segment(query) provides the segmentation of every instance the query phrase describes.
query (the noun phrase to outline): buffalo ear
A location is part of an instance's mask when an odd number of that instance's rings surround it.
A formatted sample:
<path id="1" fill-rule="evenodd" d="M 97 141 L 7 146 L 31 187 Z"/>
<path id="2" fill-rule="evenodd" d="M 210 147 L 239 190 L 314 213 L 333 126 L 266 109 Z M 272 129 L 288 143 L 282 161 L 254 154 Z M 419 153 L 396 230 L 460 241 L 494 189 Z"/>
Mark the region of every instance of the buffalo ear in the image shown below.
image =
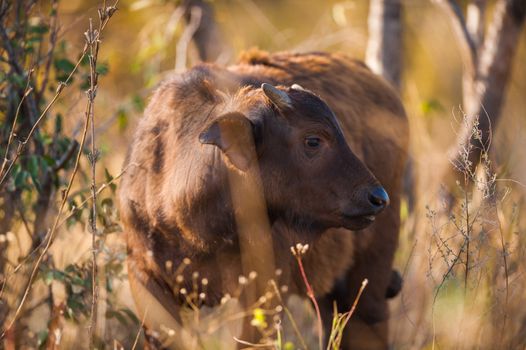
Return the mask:
<path id="1" fill-rule="evenodd" d="M 212 122 L 199 136 L 199 141 L 204 144 L 211 144 L 217 146 L 226 156 L 232 165 L 244 172 L 248 170 L 255 159 L 256 155 L 254 143 L 253 128 L 252 123 L 242 114 L 238 112 L 232 112 L 221 116 Z"/>

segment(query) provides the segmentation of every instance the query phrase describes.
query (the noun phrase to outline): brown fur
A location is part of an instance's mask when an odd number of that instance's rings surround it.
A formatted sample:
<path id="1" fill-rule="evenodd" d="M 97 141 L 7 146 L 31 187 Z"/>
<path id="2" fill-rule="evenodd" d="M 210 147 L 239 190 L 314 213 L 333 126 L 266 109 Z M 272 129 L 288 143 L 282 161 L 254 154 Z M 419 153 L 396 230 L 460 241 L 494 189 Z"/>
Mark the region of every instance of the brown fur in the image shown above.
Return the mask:
<path id="1" fill-rule="evenodd" d="M 166 260 L 177 268 L 187 256 L 192 262 L 184 281 L 191 281 L 190 273 L 196 271 L 209 280 L 206 303 L 214 306 L 225 293 L 232 293 L 237 287 L 237 277 L 243 272 L 232 201 L 228 189 L 228 174 L 236 165 L 235 157 L 217 147 L 199 143 L 199 134 L 226 113 L 242 113 L 254 126 L 265 120 L 263 130 L 254 131 L 255 147 L 261 172 L 261 181 L 272 229 L 272 244 L 276 265 L 283 270 L 282 280 L 295 292 L 304 293 L 304 288 L 289 248 L 296 243 L 310 243 L 311 249 L 304 258 L 306 271 L 329 321 L 334 299 L 342 311 L 349 309 L 364 278 L 369 278 L 369 285 L 360 302 L 353 327 L 369 334 L 366 343 L 355 333 L 346 340 L 349 347 L 387 347 L 387 328 L 388 310 L 385 298 L 392 278 L 392 262 L 398 239 L 401 180 L 406 158 L 408 131 L 404 110 L 395 92 L 361 63 L 337 54 L 270 54 L 254 51 L 245 54 L 237 65 L 226 68 L 209 65 L 201 65 L 162 84 L 154 94 L 136 132 L 127 160 L 127 164 L 136 164 L 124 175 L 120 189 L 121 216 L 128 240 L 130 278 L 132 286 L 139 284 L 151 292 L 176 320 L 177 308 L 181 301 L 175 292 L 175 276 L 166 266 Z M 322 175 L 305 182 L 302 167 L 286 166 L 288 152 L 279 152 L 279 144 L 307 122 L 301 119 L 304 115 L 334 132 L 338 126 L 331 124 L 332 112 L 338 117 L 348 145 L 339 144 L 340 136 L 332 135 L 335 158 L 330 158 L 330 171 L 319 166 Z M 326 215 L 323 208 L 347 200 L 355 211 L 362 207 L 362 191 L 378 184 L 377 179 L 389 193 L 391 205 L 367 228 L 353 234 L 341 226 L 352 227 Z M 293 101 L 293 111 L 282 112 L 272 105 L 259 88 L 262 82 L 280 85 Z M 308 92 L 286 88 L 295 83 L 318 94 L 330 108 Z"/>

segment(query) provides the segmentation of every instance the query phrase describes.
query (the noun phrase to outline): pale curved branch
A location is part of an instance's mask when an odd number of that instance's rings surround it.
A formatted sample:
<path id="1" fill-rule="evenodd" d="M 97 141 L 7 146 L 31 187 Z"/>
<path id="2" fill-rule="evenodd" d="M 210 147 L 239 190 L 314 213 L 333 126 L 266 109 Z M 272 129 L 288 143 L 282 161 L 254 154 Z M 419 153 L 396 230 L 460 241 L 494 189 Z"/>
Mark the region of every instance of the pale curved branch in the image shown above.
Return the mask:
<path id="1" fill-rule="evenodd" d="M 203 13 L 201 7 L 195 6 L 190 9 L 190 19 L 188 20 L 188 24 L 183 33 L 177 45 L 176 52 L 176 61 L 175 70 L 182 70 L 186 69 L 187 63 L 187 53 L 188 47 L 194 35 L 197 31 L 200 25 L 202 18 Z"/>
<path id="2" fill-rule="evenodd" d="M 483 43 L 484 37 L 484 22 L 487 0 L 473 0 L 472 2 L 468 3 L 466 13 L 466 26 L 469 33 L 472 39 L 477 51 Z"/>
<path id="3" fill-rule="evenodd" d="M 474 73 L 477 62 L 477 46 L 468 29 L 462 10 L 456 0 L 433 0 L 433 2 L 439 5 L 444 9 L 451 19 L 454 30 L 459 40 L 459 43 L 463 52 L 462 57 L 468 69 Z"/>
<path id="4" fill-rule="evenodd" d="M 213 6 L 209 1 L 201 0 L 182 0 L 182 6 L 185 10 L 184 17 L 188 26 L 195 26 L 192 32 L 192 38 L 201 60 L 207 62 L 214 62 L 222 59 L 223 54 L 228 51 L 228 47 L 220 27 L 215 19 L 215 15 Z M 195 25 L 197 14 L 200 22 Z"/>

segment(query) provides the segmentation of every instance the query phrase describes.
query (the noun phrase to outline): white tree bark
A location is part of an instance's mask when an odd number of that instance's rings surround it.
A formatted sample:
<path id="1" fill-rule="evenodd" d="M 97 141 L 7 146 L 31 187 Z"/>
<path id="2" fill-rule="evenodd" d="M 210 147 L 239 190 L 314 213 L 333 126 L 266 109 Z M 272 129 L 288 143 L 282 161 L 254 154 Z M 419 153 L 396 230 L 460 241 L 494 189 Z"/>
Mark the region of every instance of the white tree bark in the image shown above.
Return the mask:
<path id="1" fill-rule="evenodd" d="M 377 74 L 382 76 L 393 84 L 398 89 L 400 88 L 401 78 L 402 54 L 401 29 L 402 31 L 401 16 L 401 7 L 400 0 L 371 0 L 368 21 L 369 36 L 366 54 L 366 64 Z"/>

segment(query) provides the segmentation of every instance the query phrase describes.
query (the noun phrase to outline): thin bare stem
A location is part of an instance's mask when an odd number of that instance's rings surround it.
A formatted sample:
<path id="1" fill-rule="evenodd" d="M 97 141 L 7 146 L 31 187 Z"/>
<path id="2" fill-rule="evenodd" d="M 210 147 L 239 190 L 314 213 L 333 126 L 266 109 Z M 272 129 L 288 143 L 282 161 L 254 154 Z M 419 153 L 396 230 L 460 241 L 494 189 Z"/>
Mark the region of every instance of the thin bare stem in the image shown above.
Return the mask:
<path id="1" fill-rule="evenodd" d="M 253 343 L 240 339 L 236 337 L 233 337 L 234 340 L 240 344 L 249 346 L 251 348 L 274 348 L 275 344 L 273 343 L 261 344 L 257 344 Z"/>
<path id="2" fill-rule="evenodd" d="M 327 349 L 333 348 L 334 349 L 339 349 L 342 341 L 343 334 L 345 327 L 354 313 L 362 294 L 368 283 L 368 279 L 363 279 L 361 286 L 351 308 L 348 312 L 343 315 L 333 323 L 333 327 Z"/>
<path id="3" fill-rule="evenodd" d="M 496 214 L 496 218 L 499 232 L 504 267 L 505 279 L 505 297 L 504 314 L 502 324 L 502 328 L 501 335 L 502 337 L 505 333 L 507 320 L 508 316 L 509 294 L 509 271 L 507 257 L 506 243 L 505 241 L 501 223 L 498 217 L 497 209 L 497 204 L 498 203 L 494 202 L 494 209 Z"/>
<path id="4" fill-rule="evenodd" d="M 104 0 L 102 8 L 98 9 L 99 19 L 99 29 L 94 31 L 91 17 L 89 23 L 89 29 L 85 34 L 87 44 L 89 47 L 90 87 L 87 92 L 88 99 L 87 104 L 87 113 L 86 118 L 90 120 L 91 128 L 91 152 L 90 156 L 91 176 L 91 199 L 92 203 L 90 219 L 90 226 L 92 237 L 92 292 L 91 315 L 89 329 L 90 348 L 94 348 L 96 333 L 94 330 L 97 324 L 97 311 L 99 290 L 98 281 L 98 277 L 97 254 L 99 250 L 97 236 L 97 197 L 96 174 L 96 165 L 98 158 L 98 150 L 96 149 L 95 134 L 94 104 L 97 93 L 98 83 L 98 74 L 96 70 L 98 56 L 100 45 L 100 34 L 103 28 L 105 21 L 110 18 L 116 9 L 115 5 L 111 7 L 106 7 L 106 1 Z"/>
<path id="5" fill-rule="evenodd" d="M 465 52 L 464 58 L 466 66 L 472 70 L 476 67 L 477 47 L 467 27 L 465 19 L 462 10 L 456 0 L 432 0 L 436 3 L 444 8 L 450 17 L 455 31 L 459 39 L 461 45 Z"/>
<path id="6" fill-rule="evenodd" d="M 354 313 L 358 303 L 365 288 L 368 284 L 368 280 L 366 279 L 365 278 L 362 282 L 361 286 L 355 299 L 352 306 L 350 311 L 348 312 L 346 317 L 345 322 L 346 324 L 350 319 L 351 317 Z"/>
<path id="7" fill-rule="evenodd" d="M 300 272 L 304 283 L 307 289 L 307 294 L 313 303 L 315 310 L 317 318 L 317 323 L 319 339 L 319 350 L 323 349 L 323 324 L 320 309 L 317 301 L 312 287 L 307 278 L 302 261 L 302 255 L 308 250 L 308 245 L 304 245 L 298 244 L 295 250 L 292 246 L 291 250 L 297 261 Z"/>
<path id="8" fill-rule="evenodd" d="M 466 246 L 466 259 L 465 264 L 464 287 L 464 293 L 466 296 L 469 273 L 470 250 L 471 230 L 470 216 L 469 209 L 469 186 L 468 177 L 467 173 L 464 173 L 464 208 L 465 212 L 466 232 L 465 236 Z"/>
<path id="9" fill-rule="evenodd" d="M 271 284 L 275 290 L 277 296 L 279 300 L 282 305 L 285 312 L 289 320 L 290 321 L 294 331 L 300 342 L 304 350 L 306 350 L 307 346 L 305 340 L 303 336 L 299 330 L 299 328 L 292 314 L 288 308 L 285 304 L 282 298 L 277 285 L 275 281 L 271 279 Z"/>
<path id="10" fill-rule="evenodd" d="M 4 158 L 0 171 L 0 174 L 4 173 L 5 167 L 9 161 L 8 156 L 9 158 L 9 150 L 15 135 L 15 130 L 18 119 L 20 113 L 21 107 L 25 99 L 34 89 L 30 86 L 30 79 L 32 71 L 30 71 L 28 75 L 28 79 L 24 94 L 21 99 L 18 105 L 13 122 L 9 135 Z M 15 162 L 11 162 L 10 167 L 11 165 Z"/>
<path id="11" fill-rule="evenodd" d="M 95 131 L 94 108 L 94 102 L 97 90 L 97 81 L 98 77 L 96 71 L 96 64 L 98 55 L 99 43 L 99 39 L 92 40 L 97 37 L 97 32 L 93 30 L 92 20 L 90 17 L 89 31 L 85 33 L 86 39 L 90 49 L 89 59 L 90 69 L 90 87 L 87 92 L 88 100 L 87 114 L 86 118 L 90 120 L 91 128 L 91 152 L 90 156 L 91 176 L 92 208 L 91 206 L 90 225 L 92 240 L 92 292 L 91 315 L 89 330 L 90 348 L 93 348 L 95 341 L 94 337 L 96 336 L 94 329 L 96 328 L 97 320 L 98 287 L 97 244 L 97 222 L 96 183 L 95 179 L 96 175 L 96 165 L 98 156 L 95 144 Z M 106 11 L 106 5 L 104 1 L 102 11 Z"/>
<path id="12" fill-rule="evenodd" d="M 140 334 L 143 329 L 147 315 L 148 311 L 148 309 L 147 307 L 142 318 L 140 327 L 139 328 L 136 334 L 131 350 L 135 350 L 138 344 L 140 336 Z"/>

